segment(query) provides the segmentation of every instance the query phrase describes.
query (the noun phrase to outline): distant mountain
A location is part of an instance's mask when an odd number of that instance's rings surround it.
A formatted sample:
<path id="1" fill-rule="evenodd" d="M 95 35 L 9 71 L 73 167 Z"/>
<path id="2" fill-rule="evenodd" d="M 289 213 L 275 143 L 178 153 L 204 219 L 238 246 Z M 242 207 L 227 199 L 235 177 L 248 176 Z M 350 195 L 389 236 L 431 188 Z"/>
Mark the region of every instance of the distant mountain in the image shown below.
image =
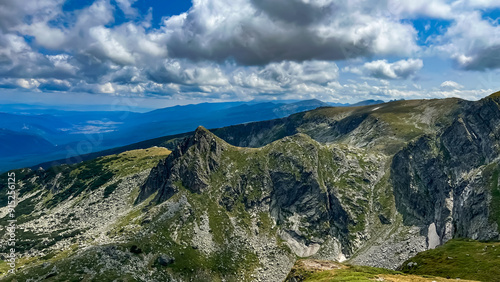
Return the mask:
<path id="1" fill-rule="evenodd" d="M 34 114 L 25 114 L 0 113 L 0 128 L 28 136 L 37 136 L 53 145 L 51 150 L 44 150 L 33 156 L 25 150 L 16 150 L 16 154 L 0 153 L 0 171 L 14 168 L 30 166 L 47 161 L 91 153 L 169 135 L 183 133 L 199 125 L 209 128 L 215 128 L 244 123 L 281 118 L 296 113 L 330 105 L 317 100 L 308 100 L 289 103 L 271 102 L 260 103 L 252 102 L 247 103 L 241 102 L 207 103 L 172 107 L 150 111 L 145 113 L 92 111 L 91 112 L 50 110 L 45 115 L 41 109 Z M 13 154 L 17 157 L 12 160 Z"/>
<path id="2" fill-rule="evenodd" d="M 364 106 L 373 105 L 385 103 L 385 101 L 381 100 L 366 100 L 351 105 L 349 105 L 353 107 Z"/>
<path id="3" fill-rule="evenodd" d="M 283 105 L 277 108 L 273 111 L 276 115 L 276 118 L 284 117 L 292 114 L 309 110 L 322 107 L 329 107 L 330 105 L 319 100 L 315 99 L 310 99 L 312 100 L 307 100 L 294 103 L 286 104 Z"/>
<path id="4" fill-rule="evenodd" d="M 352 107 L 365 106 L 379 104 L 385 103 L 385 101 L 381 100 L 365 100 L 353 104 L 345 103 L 329 103 L 328 102 L 329 106 L 338 107 Z"/>
<path id="5" fill-rule="evenodd" d="M 34 154 L 47 153 L 52 151 L 56 148 L 52 144 L 43 138 L 39 136 L 18 132 L 0 128 L 0 155 L 4 157 L 8 157 L 20 155 L 27 155 Z"/>

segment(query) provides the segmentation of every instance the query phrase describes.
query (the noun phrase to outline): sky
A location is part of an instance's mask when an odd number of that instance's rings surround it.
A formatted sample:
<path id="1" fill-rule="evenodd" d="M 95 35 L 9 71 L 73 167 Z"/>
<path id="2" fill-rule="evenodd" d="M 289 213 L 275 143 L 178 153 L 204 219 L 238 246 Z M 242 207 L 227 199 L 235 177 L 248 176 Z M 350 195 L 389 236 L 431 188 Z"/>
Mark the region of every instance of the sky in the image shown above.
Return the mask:
<path id="1" fill-rule="evenodd" d="M 94 104 L 98 105 L 132 103 L 149 108 L 201 102 L 268 100 L 317 99 L 327 102 L 351 103 L 368 99 L 421 99 L 455 97 L 476 100 L 500 90 L 500 0 L 422 0 L 418 1 L 382 0 L 199 0 L 188 1 L 114 0 L 0 0 L 0 103 Z"/>

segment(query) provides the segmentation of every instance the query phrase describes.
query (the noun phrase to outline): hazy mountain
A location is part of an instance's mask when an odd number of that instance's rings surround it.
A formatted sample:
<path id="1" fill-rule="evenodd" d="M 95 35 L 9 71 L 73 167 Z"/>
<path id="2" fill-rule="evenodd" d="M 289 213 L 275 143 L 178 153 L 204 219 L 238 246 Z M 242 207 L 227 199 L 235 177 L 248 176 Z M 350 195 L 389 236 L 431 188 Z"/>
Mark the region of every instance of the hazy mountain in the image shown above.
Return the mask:
<path id="1" fill-rule="evenodd" d="M 0 152 L 0 171 L 27 166 L 31 166 L 42 162 L 94 152 L 168 135 L 186 132 L 186 128 L 194 128 L 199 125 L 213 128 L 255 121 L 259 121 L 284 117 L 295 113 L 329 105 L 317 100 L 309 100 L 290 103 L 244 103 L 240 102 L 212 103 L 170 107 L 145 113 L 92 111 L 88 112 L 51 110 L 46 114 L 18 114 L 0 113 L 0 127 L 15 132 L 39 137 L 48 141 L 53 145 L 52 150 L 41 150 L 35 157 L 23 147 L 25 143 L 12 144 L 12 154 L 7 155 Z"/>
<path id="2" fill-rule="evenodd" d="M 31 279 L 112 281 L 118 279 L 135 281 L 282 281 L 287 277 L 296 281 L 324 268 L 300 267 L 322 260 L 337 261 L 323 266 L 346 269 L 338 273 L 366 279 L 440 281 L 444 278 L 405 276 L 393 271 L 349 266 L 343 264 L 381 267 L 428 275 L 423 270 L 443 265 L 443 271 L 429 274 L 446 276 L 459 273 L 459 267 L 447 267 L 447 245 L 438 248 L 435 253 L 416 255 L 456 238 L 480 240 L 498 240 L 500 220 L 499 174 L 500 170 L 500 94 L 495 94 L 476 102 L 457 99 L 400 101 L 360 107 L 325 107 L 295 114 L 285 118 L 237 125 L 211 130 L 200 127 L 190 134 L 162 138 L 140 144 L 163 146 L 124 152 L 72 165 L 56 166 L 46 170 L 16 170 L 20 201 L 16 211 L 18 230 L 16 247 L 21 257 L 18 275 L 5 277 L 4 281 L 27 281 Z M 460 257 L 460 261 L 475 264 L 468 269 L 480 269 L 481 260 L 495 258 L 494 245 L 474 245 L 474 249 L 464 254 L 461 240 L 449 249 L 456 255 L 473 255 L 472 261 Z M 0 199 L 1 213 L 6 214 L 6 197 Z M 422 269 L 413 269 L 412 257 Z M 321 273 L 325 278 L 338 272 Z M 0 190 L 5 191 L 6 183 L 0 183 Z M 311 259 L 307 262 L 296 261 L 306 257 Z"/>
<path id="3" fill-rule="evenodd" d="M 54 147 L 51 143 L 39 136 L 22 133 L 4 129 L 0 128 L 0 155 L 7 157 L 15 156 L 19 154 L 27 155 L 31 154 L 35 154 L 53 151 Z M 22 149 L 22 152 L 18 151 Z"/>
<path id="4" fill-rule="evenodd" d="M 353 107 L 362 106 L 373 105 L 385 103 L 383 100 L 364 100 L 366 101 L 362 101 L 351 105 Z"/>

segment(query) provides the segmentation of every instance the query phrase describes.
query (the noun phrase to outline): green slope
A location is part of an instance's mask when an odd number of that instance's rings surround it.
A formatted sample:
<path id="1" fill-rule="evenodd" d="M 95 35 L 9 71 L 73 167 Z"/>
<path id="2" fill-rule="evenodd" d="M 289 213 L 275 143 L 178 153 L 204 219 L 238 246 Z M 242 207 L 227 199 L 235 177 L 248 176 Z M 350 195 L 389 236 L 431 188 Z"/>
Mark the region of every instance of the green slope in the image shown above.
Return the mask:
<path id="1" fill-rule="evenodd" d="M 410 274 L 422 274 L 464 279 L 471 279 L 483 281 L 500 281 L 500 242 L 482 242 L 464 239 L 462 240 L 454 239 L 437 248 L 420 253 L 415 257 L 402 264 L 401 271 Z"/>

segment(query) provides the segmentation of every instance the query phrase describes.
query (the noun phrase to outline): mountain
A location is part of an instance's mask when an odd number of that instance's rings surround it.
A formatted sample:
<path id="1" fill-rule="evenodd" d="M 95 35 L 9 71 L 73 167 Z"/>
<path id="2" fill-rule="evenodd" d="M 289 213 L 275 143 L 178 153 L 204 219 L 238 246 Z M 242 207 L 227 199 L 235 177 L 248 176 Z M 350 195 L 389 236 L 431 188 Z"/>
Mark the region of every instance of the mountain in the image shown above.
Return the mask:
<path id="1" fill-rule="evenodd" d="M 7 157 L 16 156 L 21 150 L 23 154 L 33 154 L 46 152 L 50 151 L 54 149 L 54 147 L 51 143 L 39 136 L 21 133 L 16 132 L 0 128 L 0 154 L 3 156 L 9 156 Z"/>
<path id="2" fill-rule="evenodd" d="M 194 128 L 199 125 L 212 128 L 257 121 L 280 118 L 299 112 L 329 105 L 318 100 L 308 100 L 289 103 L 246 103 L 238 102 L 216 103 L 205 103 L 194 105 L 178 106 L 156 110 L 145 113 L 137 113 L 118 111 L 111 112 L 95 111 L 86 112 L 51 110 L 43 114 L 38 114 L 43 110 L 36 111 L 37 115 L 23 112 L 17 114 L 7 113 L 0 113 L 0 127 L 14 132 L 36 136 L 45 139 L 53 145 L 52 150 L 41 151 L 35 157 L 24 150 L 22 142 L 12 150 L 16 152 L 15 158 L 0 152 L 0 171 L 27 166 L 32 166 L 40 163 L 63 158 L 68 158 L 131 144 L 167 135 L 183 133 L 189 128 Z"/>
<path id="3" fill-rule="evenodd" d="M 17 275 L 4 276 L 1 281 L 25 281 L 32 279 L 59 281 L 85 280 L 108 281 L 119 279 L 130 281 L 283 281 L 298 260 L 306 257 L 314 261 L 334 261 L 349 268 L 353 276 L 382 275 L 389 280 L 398 268 L 404 271 L 413 258 L 423 263 L 418 254 L 450 242 L 457 238 L 480 240 L 499 240 L 500 206 L 499 174 L 500 170 L 500 98 L 497 93 L 475 102 L 458 99 L 394 101 L 389 103 L 355 107 L 324 107 L 278 119 L 237 125 L 210 130 L 199 127 L 192 133 L 157 139 L 141 145 L 154 147 L 128 151 L 70 165 L 54 166 L 45 170 L 16 170 L 20 198 L 16 213 L 17 221 L 16 249 L 20 256 Z M 426 261 L 426 267 L 412 274 L 440 276 L 446 274 L 425 272 L 430 264 Z M 4 196 L 0 201 L 0 214 L 7 216 L 7 200 Z M 350 268 L 345 265 L 358 265 L 391 269 Z M 0 193 L 5 193 L 5 181 L 0 184 Z M 4 228 L 1 238 L 5 241 L 8 235 Z M 6 262 L 0 269 L 8 269 Z"/>
<path id="4" fill-rule="evenodd" d="M 384 101 L 380 100 L 367 100 L 363 101 L 350 105 L 354 107 L 361 106 L 373 105 L 385 103 Z"/>

